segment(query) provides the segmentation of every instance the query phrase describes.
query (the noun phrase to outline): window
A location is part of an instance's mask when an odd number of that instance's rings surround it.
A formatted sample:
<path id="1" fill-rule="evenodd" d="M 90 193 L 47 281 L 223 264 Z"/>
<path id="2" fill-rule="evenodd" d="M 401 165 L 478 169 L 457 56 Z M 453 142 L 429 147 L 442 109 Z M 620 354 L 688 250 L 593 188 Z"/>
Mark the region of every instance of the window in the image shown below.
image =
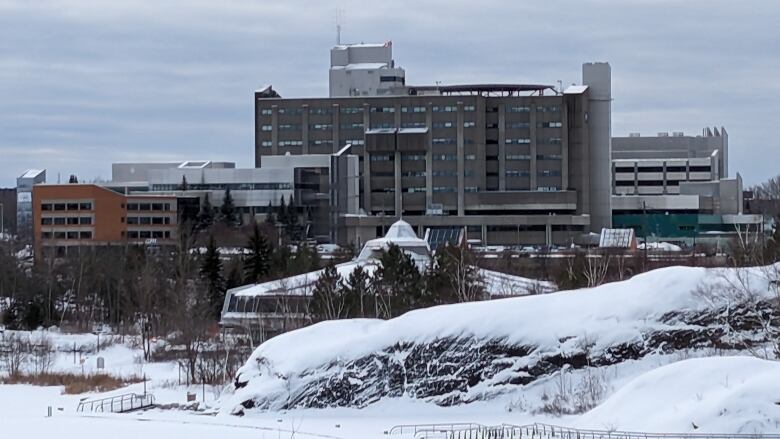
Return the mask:
<path id="1" fill-rule="evenodd" d="M 399 82 L 403 84 L 404 82 L 404 77 L 400 76 L 380 76 L 380 82 Z"/>
<path id="2" fill-rule="evenodd" d="M 476 125 L 474 121 L 465 121 L 463 126 L 465 127 L 463 128 L 472 128 Z"/>
<path id="3" fill-rule="evenodd" d="M 151 232 L 149 231 L 140 231 L 139 233 L 139 237 L 143 239 L 147 239 L 151 238 Z"/>
<path id="4" fill-rule="evenodd" d="M 432 109 L 433 112 L 457 112 L 457 107 L 455 106 L 433 106 Z"/>
<path id="5" fill-rule="evenodd" d="M 475 111 L 475 106 L 473 105 L 465 105 L 464 108 L 464 112 L 471 112 Z"/>
<path id="6" fill-rule="evenodd" d="M 92 232 L 90 231 L 81 231 L 80 234 L 80 239 L 92 239 Z"/>
<path id="7" fill-rule="evenodd" d="M 139 232 L 137 231 L 128 231 L 127 233 L 127 237 L 131 239 L 138 239 L 139 235 Z"/>
<path id="8" fill-rule="evenodd" d="M 80 217 L 79 220 L 79 224 L 82 225 L 91 225 L 92 223 L 92 218 L 90 217 Z"/>
<path id="9" fill-rule="evenodd" d="M 66 233 L 64 232 L 54 232 L 54 239 L 66 239 Z"/>
<path id="10" fill-rule="evenodd" d="M 80 203 L 79 208 L 81 210 L 92 210 L 92 203 L 88 202 L 84 203 Z"/>
<path id="11" fill-rule="evenodd" d="M 66 205 L 63 203 L 58 203 L 54 204 L 54 210 L 57 211 L 63 211 L 66 209 Z"/>
<path id="12" fill-rule="evenodd" d="M 341 114 L 359 114 L 363 112 L 363 108 L 361 107 L 343 107 L 339 110 Z"/>
<path id="13" fill-rule="evenodd" d="M 371 128 L 374 129 L 385 129 L 394 128 L 394 124 L 390 122 L 372 122 L 371 124 Z"/>
<path id="14" fill-rule="evenodd" d="M 373 154 L 371 155 L 370 156 L 370 161 L 375 162 L 390 161 L 395 159 L 390 155 L 382 154 Z"/>
<path id="15" fill-rule="evenodd" d="M 531 112 L 530 111 L 530 106 L 512 106 L 507 108 L 507 111 L 511 113 Z"/>
<path id="16" fill-rule="evenodd" d="M 450 128 L 454 126 L 454 122 L 448 121 L 442 121 L 438 122 L 434 122 L 433 124 L 433 128 Z"/>
<path id="17" fill-rule="evenodd" d="M 402 113 L 412 112 L 415 113 L 424 113 L 427 109 L 423 106 L 415 106 L 413 107 L 402 107 L 401 110 Z"/>
<path id="18" fill-rule="evenodd" d="M 530 160 L 531 156 L 528 154 L 507 154 L 506 156 L 506 160 Z"/>
<path id="19" fill-rule="evenodd" d="M 273 142 L 271 141 L 262 141 L 261 144 L 262 147 L 271 147 L 273 144 Z"/>
<path id="20" fill-rule="evenodd" d="M 478 192 L 478 187 L 474 186 L 465 186 L 464 188 L 464 192 Z"/>
<path id="21" fill-rule="evenodd" d="M 365 143 L 363 139 L 347 139 L 346 138 L 345 143 L 352 145 L 364 145 L 364 143 Z"/>
<path id="22" fill-rule="evenodd" d="M 57 225 L 65 225 L 66 223 L 66 219 L 63 217 L 58 217 L 54 218 L 54 224 Z"/>
<path id="23" fill-rule="evenodd" d="M 344 130 L 349 129 L 360 129 L 362 130 L 364 126 L 363 123 L 355 122 L 351 123 L 341 123 L 340 128 Z"/>
<path id="24" fill-rule="evenodd" d="M 426 126 L 425 122 L 404 122 L 401 124 L 401 128 L 422 128 L 426 127 Z"/>
<path id="25" fill-rule="evenodd" d="M 42 232 L 42 239 L 51 239 L 52 237 L 52 233 L 50 232 Z"/>
<path id="26" fill-rule="evenodd" d="M 530 126 L 530 122 L 512 122 L 506 124 L 506 128 L 517 129 L 529 128 Z"/>
<path id="27" fill-rule="evenodd" d="M 329 124 L 320 123 L 316 124 L 310 124 L 309 127 L 312 130 L 319 130 L 324 131 L 333 129 L 332 128 L 332 124 Z"/>
<path id="28" fill-rule="evenodd" d="M 52 204 L 42 204 L 41 206 L 41 210 L 44 211 L 51 211 L 52 209 Z"/>
<path id="29" fill-rule="evenodd" d="M 425 177 L 426 175 L 425 171 L 407 171 L 401 173 L 402 177 Z"/>
<path id="30" fill-rule="evenodd" d="M 262 125 L 261 127 L 261 131 L 272 131 L 272 125 Z"/>
<path id="31" fill-rule="evenodd" d="M 78 218 L 76 217 L 68 217 L 67 220 L 67 225 L 78 225 Z"/>
<path id="32" fill-rule="evenodd" d="M 67 206 L 67 210 L 72 211 L 77 211 L 78 209 L 78 203 L 68 203 Z"/>
<path id="33" fill-rule="evenodd" d="M 157 225 L 162 225 L 163 223 L 164 218 L 162 217 L 153 217 L 152 220 L 152 224 Z"/>
<path id="34" fill-rule="evenodd" d="M 537 106 L 537 112 L 557 112 L 561 111 L 559 106 L 552 105 L 554 106 Z"/>
<path id="35" fill-rule="evenodd" d="M 560 171 L 556 170 L 541 170 L 537 172 L 537 175 L 543 177 L 560 177 L 561 175 Z"/>
<path id="36" fill-rule="evenodd" d="M 476 155 L 474 154 L 465 154 L 464 159 L 467 160 L 474 160 L 476 159 Z"/>
<path id="37" fill-rule="evenodd" d="M 543 144 L 549 144 L 558 145 L 562 144 L 562 139 L 558 137 L 551 137 L 547 138 L 537 139 L 538 143 Z"/>
<path id="38" fill-rule="evenodd" d="M 432 176 L 437 177 L 457 177 L 457 173 L 456 171 L 446 170 L 441 170 L 437 171 L 432 171 Z"/>
<path id="39" fill-rule="evenodd" d="M 404 161 L 424 161 L 427 157 L 423 154 L 402 154 L 401 156 L 401 160 Z"/>
<path id="40" fill-rule="evenodd" d="M 562 122 L 556 121 L 552 121 L 550 122 L 542 122 L 538 123 L 538 127 L 543 128 L 561 128 L 562 126 Z"/>
<path id="41" fill-rule="evenodd" d="M 41 225 L 52 225 L 53 223 L 52 218 L 48 217 L 44 217 L 42 218 L 41 219 Z"/>
<path id="42" fill-rule="evenodd" d="M 278 130 L 281 131 L 300 131 L 301 129 L 301 125 L 299 124 L 282 124 L 278 125 Z"/>
<path id="43" fill-rule="evenodd" d="M 557 154 L 537 154 L 537 160 L 560 160 L 562 159 L 561 155 Z"/>
<path id="44" fill-rule="evenodd" d="M 278 142 L 278 146 L 281 147 L 293 147 L 302 146 L 302 141 L 300 140 L 284 140 Z"/>
<path id="45" fill-rule="evenodd" d="M 272 113 L 272 109 L 268 108 L 265 108 L 261 109 L 261 114 L 264 115 L 271 115 Z"/>
<path id="46" fill-rule="evenodd" d="M 149 217 L 140 217 L 139 220 L 140 224 L 143 225 L 150 225 L 151 223 L 151 218 Z"/>
<path id="47" fill-rule="evenodd" d="M 67 232 L 67 236 L 66 239 L 73 240 L 77 240 L 79 236 L 79 232 L 75 232 L 75 231 L 73 232 Z"/>
<path id="48" fill-rule="evenodd" d="M 453 154 L 443 154 L 439 155 L 433 155 L 433 160 L 442 161 L 453 161 L 457 160 L 457 156 Z"/>
<path id="49" fill-rule="evenodd" d="M 710 166 L 690 166 L 689 168 L 690 172 L 709 172 L 711 171 Z"/>
<path id="50" fill-rule="evenodd" d="M 453 138 L 433 138 L 432 141 L 433 144 L 455 144 L 456 142 L 457 141 Z"/>
<path id="51" fill-rule="evenodd" d="M 302 113 L 302 109 L 300 108 L 279 108 L 277 112 L 281 115 L 301 115 Z"/>
<path id="52" fill-rule="evenodd" d="M 333 140 L 310 140 L 309 143 L 310 146 L 325 146 L 332 147 L 333 143 Z"/>
<path id="53" fill-rule="evenodd" d="M 155 211 L 162 211 L 163 209 L 163 204 L 161 203 L 152 203 L 152 210 Z"/>
<path id="54" fill-rule="evenodd" d="M 139 218 L 137 217 L 127 217 L 127 224 L 130 225 L 135 225 L 139 223 Z"/>
<path id="55" fill-rule="evenodd" d="M 529 144 L 531 143 L 530 138 L 508 138 L 505 140 L 505 144 Z"/>
<path id="56" fill-rule="evenodd" d="M 309 114 L 316 115 L 328 115 L 332 113 L 332 109 L 330 108 L 317 107 L 313 107 L 309 109 Z"/>
<path id="57" fill-rule="evenodd" d="M 372 107 L 370 108 L 370 112 L 375 113 L 394 113 L 395 111 L 395 107 L 389 107 L 383 106 L 381 107 Z"/>
<path id="58" fill-rule="evenodd" d="M 151 208 L 151 203 L 140 203 L 139 206 L 139 210 L 144 211 L 149 211 Z"/>
<path id="59" fill-rule="evenodd" d="M 442 186 L 434 186 L 432 189 L 433 192 L 456 192 L 456 188 L 452 187 Z"/>

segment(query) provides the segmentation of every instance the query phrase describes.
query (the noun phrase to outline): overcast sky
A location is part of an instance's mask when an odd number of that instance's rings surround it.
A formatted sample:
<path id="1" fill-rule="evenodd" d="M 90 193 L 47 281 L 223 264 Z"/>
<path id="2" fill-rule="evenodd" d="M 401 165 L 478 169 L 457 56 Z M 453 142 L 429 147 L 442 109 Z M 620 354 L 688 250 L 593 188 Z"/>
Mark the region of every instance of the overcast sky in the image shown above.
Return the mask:
<path id="1" fill-rule="evenodd" d="M 240 167 L 253 167 L 253 90 L 269 83 L 285 97 L 326 96 L 330 48 L 335 42 L 336 9 L 342 9 L 342 42 L 393 42 L 394 59 L 406 69 L 408 84 L 482 82 L 579 83 L 582 61 L 610 61 L 613 75 L 613 135 L 679 130 L 696 135 L 705 126 L 725 126 L 730 136 L 730 165 L 749 185 L 780 173 L 780 153 L 776 135 L 780 110 L 780 1 L 619 0 L 405 1 L 177 0 L 134 1 L 124 0 L 0 0 L 0 186 L 15 186 L 15 178 L 28 168 L 47 168 L 49 183 L 76 173 L 82 181 L 110 177 L 111 162 L 204 159 L 235 161 Z"/>

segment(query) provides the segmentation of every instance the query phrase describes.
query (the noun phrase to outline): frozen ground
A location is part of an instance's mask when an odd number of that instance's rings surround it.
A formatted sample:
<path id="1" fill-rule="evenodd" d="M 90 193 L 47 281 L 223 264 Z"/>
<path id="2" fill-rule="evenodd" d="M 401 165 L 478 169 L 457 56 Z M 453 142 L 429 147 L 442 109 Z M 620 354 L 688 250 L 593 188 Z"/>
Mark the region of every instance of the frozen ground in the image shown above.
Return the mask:
<path id="1" fill-rule="evenodd" d="M 384 432 L 399 424 L 473 422 L 486 425 L 544 423 L 597 429 L 663 432 L 780 433 L 780 362 L 761 360 L 739 353 L 700 349 L 669 354 L 655 354 L 601 368 L 571 370 L 545 378 L 489 401 L 445 408 L 407 398 L 386 399 L 362 409 L 340 408 L 275 412 L 248 411 L 245 417 L 232 416 L 218 409 L 232 398 L 221 389 L 179 385 L 179 372 L 176 362 L 143 364 L 140 349 L 117 343 L 94 353 L 95 334 L 48 334 L 60 352 L 53 367 L 57 371 L 95 372 L 98 355 L 105 358 L 106 372 L 120 376 L 148 376 L 147 388 L 161 404 L 184 404 L 187 391 L 195 393 L 205 412 L 159 409 L 128 414 L 76 414 L 79 399 L 143 391 L 143 383 L 100 395 L 61 395 L 62 388 L 0 384 L 0 437 L 115 438 L 199 437 L 306 438 L 322 437 L 351 439 L 386 438 Z M 592 290 L 438 308 L 432 311 L 436 316 L 417 311 L 393 322 L 360 321 L 331 324 L 305 329 L 289 337 L 301 339 L 284 350 L 279 344 L 286 336 L 275 338 L 261 350 L 279 361 L 278 367 L 288 370 L 325 359 L 328 350 L 346 358 L 377 347 L 367 343 L 388 340 L 393 333 L 419 338 L 421 325 L 443 332 L 500 333 L 508 336 L 531 338 L 541 346 L 557 342 L 556 334 L 568 332 L 568 328 L 585 328 L 596 343 L 629 336 L 638 327 L 654 324 L 646 317 L 676 309 L 697 309 L 703 305 L 691 293 L 707 276 L 705 269 L 665 269 Z M 601 383 L 603 403 L 583 415 L 558 417 L 539 414 L 538 409 L 557 394 L 572 390 L 593 376 Z M 558 316 L 570 315 L 577 317 L 547 321 L 543 310 L 552 308 Z M 84 346 L 83 363 L 67 349 Z M 317 341 L 315 348 L 306 350 L 306 345 L 304 337 Z M 761 293 L 767 286 L 757 279 L 752 285 Z M 46 417 L 48 406 L 54 407 L 53 417 Z M 354 332 L 345 339 L 344 325 Z"/>

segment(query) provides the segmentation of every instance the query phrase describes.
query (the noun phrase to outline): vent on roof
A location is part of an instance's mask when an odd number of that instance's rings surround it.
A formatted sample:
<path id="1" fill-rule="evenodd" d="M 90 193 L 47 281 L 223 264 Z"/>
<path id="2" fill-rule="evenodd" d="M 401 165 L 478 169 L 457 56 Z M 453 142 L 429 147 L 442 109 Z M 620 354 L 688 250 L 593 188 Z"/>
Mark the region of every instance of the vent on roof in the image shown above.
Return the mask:
<path id="1" fill-rule="evenodd" d="M 673 132 L 672 135 L 674 137 L 684 137 L 684 133 L 682 132 Z"/>
<path id="2" fill-rule="evenodd" d="M 640 133 L 636 132 L 631 132 L 633 133 L 629 133 L 629 137 L 634 138 L 641 137 Z"/>
<path id="3" fill-rule="evenodd" d="M 667 132 L 658 132 L 657 136 L 660 137 L 668 137 L 669 135 L 669 133 Z"/>

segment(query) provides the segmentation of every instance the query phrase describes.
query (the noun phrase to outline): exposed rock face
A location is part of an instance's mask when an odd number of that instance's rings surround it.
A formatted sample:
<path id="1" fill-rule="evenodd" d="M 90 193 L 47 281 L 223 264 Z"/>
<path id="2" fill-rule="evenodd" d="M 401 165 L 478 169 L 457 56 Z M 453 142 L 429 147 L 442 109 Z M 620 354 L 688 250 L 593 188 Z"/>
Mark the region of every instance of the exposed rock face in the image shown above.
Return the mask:
<path id="1" fill-rule="evenodd" d="M 276 374 L 277 385 L 267 387 L 267 391 L 253 392 L 231 411 L 240 415 L 245 408 L 268 409 L 343 407 L 364 407 L 382 398 L 407 396 L 446 406 L 469 403 L 493 397 L 551 374 L 565 367 L 605 366 L 639 358 L 651 353 L 671 353 L 679 350 L 713 348 L 726 350 L 741 349 L 768 342 L 772 335 L 767 326 L 780 327 L 780 319 L 777 304 L 769 301 L 759 301 L 748 304 L 697 311 L 670 312 L 663 315 L 655 329 L 642 332 L 631 341 L 613 344 L 597 352 L 592 350 L 593 343 L 583 335 L 560 339 L 557 348 L 512 344 L 503 339 L 479 339 L 467 336 L 438 338 L 426 343 L 399 342 L 382 350 L 345 362 L 334 361 L 284 376 L 275 373 L 271 363 L 262 357 L 255 359 L 260 374 L 249 378 L 240 372 L 233 383 L 236 390 L 247 386 L 249 380 Z"/>

